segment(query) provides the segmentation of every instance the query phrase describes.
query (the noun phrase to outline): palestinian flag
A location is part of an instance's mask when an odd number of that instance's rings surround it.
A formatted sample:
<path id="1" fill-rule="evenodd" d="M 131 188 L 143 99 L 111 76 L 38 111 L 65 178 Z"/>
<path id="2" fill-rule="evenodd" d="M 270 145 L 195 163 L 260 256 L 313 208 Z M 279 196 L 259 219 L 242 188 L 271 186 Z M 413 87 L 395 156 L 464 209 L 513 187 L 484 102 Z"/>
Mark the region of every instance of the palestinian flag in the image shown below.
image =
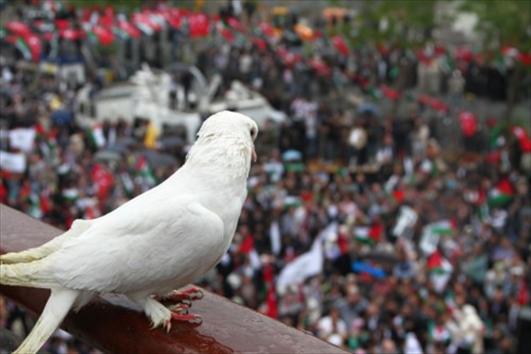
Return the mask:
<path id="1" fill-rule="evenodd" d="M 430 255 L 436 251 L 439 240 L 441 236 L 449 235 L 453 235 L 455 231 L 456 227 L 453 221 L 446 220 L 441 221 L 437 222 L 426 225 L 423 229 L 419 246 L 425 255 Z"/>
<path id="2" fill-rule="evenodd" d="M 489 206 L 493 207 L 497 207 L 506 205 L 507 203 L 511 201 L 514 195 L 514 188 L 507 178 L 504 178 L 496 184 L 494 188 L 490 192 L 488 198 L 488 202 Z"/>
<path id="3" fill-rule="evenodd" d="M 442 292 L 450 278 L 453 270 L 453 267 L 449 261 L 444 258 L 438 250 L 435 250 L 427 259 L 426 264 L 427 268 L 430 273 L 430 280 L 434 289 L 438 292 Z"/>
<path id="4" fill-rule="evenodd" d="M 235 39 L 235 37 L 234 33 L 230 27 L 226 25 L 223 21 L 219 20 L 216 26 L 217 31 L 224 40 L 229 43 L 233 43 Z"/>
<path id="5" fill-rule="evenodd" d="M 120 19 L 118 22 L 118 26 L 113 29 L 114 33 L 119 37 L 123 39 L 127 39 L 131 38 L 135 39 L 139 38 L 141 35 L 141 31 L 128 21 L 127 20 L 124 15 L 124 18 Z"/>
<path id="6" fill-rule="evenodd" d="M 154 174 L 145 157 L 144 156 L 140 156 L 137 161 L 135 168 L 138 177 L 140 177 L 144 182 L 150 186 L 154 186 L 157 182 Z"/>
<path id="7" fill-rule="evenodd" d="M 379 224 L 375 224 L 369 227 L 367 226 L 354 227 L 354 235 L 357 241 L 363 244 L 372 246 L 379 241 L 383 230 L 383 227 Z"/>
<path id="8" fill-rule="evenodd" d="M 21 37 L 20 37 L 16 39 L 15 45 L 17 49 L 21 52 L 24 59 L 25 60 L 31 60 L 32 58 L 31 50 L 25 40 Z"/>
<path id="9" fill-rule="evenodd" d="M 112 44 L 114 41 L 114 35 L 111 30 L 107 28 L 102 26 L 97 25 L 93 27 L 92 31 L 92 35 L 96 37 L 97 39 L 99 44 L 106 46 Z"/>
<path id="10" fill-rule="evenodd" d="M 500 123 L 496 125 L 489 131 L 489 144 L 491 148 L 496 148 L 502 144 L 503 142 L 503 135 L 506 129 L 506 124 Z"/>
<path id="11" fill-rule="evenodd" d="M 452 236 L 455 231 L 457 227 L 456 226 L 454 222 L 450 220 L 443 220 L 438 222 L 430 224 L 429 226 L 431 230 L 430 231 L 441 236 Z"/>
<path id="12" fill-rule="evenodd" d="M 134 183 L 131 177 L 128 172 L 124 172 L 119 175 L 122 186 L 124 191 L 126 195 L 130 198 L 133 196 L 134 192 Z"/>
<path id="13" fill-rule="evenodd" d="M 41 202 L 39 197 L 37 193 L 32 192 L 28 198 L 30 206 L 29 207 L 28 214 L 37 219 L 38 219 L 42 218 L 43 214 L 43 212 L 41 206 Z"/>
<path id="14" fill-rule="evenodd" d="M 102 201 L 106 199 L 110 192 L 114 183 L 114 177 L 111 172 L 106 169 L 102 164 L 95 164 L 92 169 L 91 174 L 92 179 L 94 182 L 97 189 L 97 196 L 100 201 Z"/>
<path id="15" fill-rule="evenodd" d="M 100 148 L 104 146 L 106 142 L 105 135 L 104 137 L 102 126 L 98 124 L 97 124 L 87 131 L 87 132 L 91 145 L 96 148 Z"/>
<path id="16" fill-rule="evenodd" d="M 516 137 L 519 143 L 520 149 L 524 152 L 531 152 L 531 137 L 529 136 L 524 128 L 519 126 L 515 126 L 512 130 L 513 135 Z"/>
<path id="17" fill-rule="evenodd" d="M 75 202 L 79 197 L 79 191 L 75 188 L 70 188 L 63 190 L 62 195 L 62 196 L 66 201 Z"/>

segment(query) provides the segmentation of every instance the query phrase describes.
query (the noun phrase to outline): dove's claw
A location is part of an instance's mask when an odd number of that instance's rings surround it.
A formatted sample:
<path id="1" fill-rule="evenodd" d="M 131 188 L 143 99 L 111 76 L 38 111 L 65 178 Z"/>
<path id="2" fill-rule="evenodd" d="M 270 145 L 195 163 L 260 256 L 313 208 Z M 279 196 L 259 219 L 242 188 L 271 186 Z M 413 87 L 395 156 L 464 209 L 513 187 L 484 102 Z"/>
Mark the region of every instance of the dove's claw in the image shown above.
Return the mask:
<path id="1" fill-rule="evenodd" d="M 183 322 L 191 325 L 195 327 L 201 325 L 202 321 L 202 319 L 199 315 L 187 313 L 188 314 L 180 314 L 173 312 L 172 313 L 171 320 L 174 321 Z"/>
<path id="2" fill-rule="evenodd" d="M 176 290 L 161 299 L 163 300 L 161 301 L 174 303 L 178 302 L 182 302 L 198 300 L 202 299 L 204 295 L 200 289 L 196 287 L 190 287 L 183 290 Z"/>
<path id="3" fill-rule="evenodd" d="M 190 305 L 183 302 L 182 303 L 178 303 L 174 305 L 172 305 L 168 307 L 172 312 L 172 313 L 181 314 L 187 314 L 189 309 Z"/>

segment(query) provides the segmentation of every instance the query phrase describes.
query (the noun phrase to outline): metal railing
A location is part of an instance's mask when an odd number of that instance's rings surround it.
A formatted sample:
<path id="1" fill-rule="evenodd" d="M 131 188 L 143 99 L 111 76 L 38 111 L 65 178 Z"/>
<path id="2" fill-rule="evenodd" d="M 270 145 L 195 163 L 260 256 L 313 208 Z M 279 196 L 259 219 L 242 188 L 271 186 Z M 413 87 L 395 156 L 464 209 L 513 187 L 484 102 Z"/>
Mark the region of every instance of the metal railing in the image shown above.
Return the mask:
<path id="1" fill-rule="evenodd" d="M 151 329 L 149 321 L 142 313 L 128 307 L 126 301 L 118 299 L 112 303 L 100 298 L 83 307 L 78 313 L 70 312 L 61 327 L 87 343 L 108 353 L 147 354 L 200 353 L 231 353 L 235 352 L 286 353 L 345 353 L 341 349 L 232 302 L 224 298 L 205 291 L 205 298 L 193 303 L 193 311 L 203 317 L 203 324 L 195 328 L 182 324 L 175 324 L 169 333 L 162 329 Z M 0 205 L 0 253 L 18 251 L 39 245 L 58 235 L 61 231 L 4 205 Z M 45 290 L 28 288 L 0 286 L 0 293 L 16 302 L 34 314 L 38 314 L 42 311 L 49 292 Z"/>

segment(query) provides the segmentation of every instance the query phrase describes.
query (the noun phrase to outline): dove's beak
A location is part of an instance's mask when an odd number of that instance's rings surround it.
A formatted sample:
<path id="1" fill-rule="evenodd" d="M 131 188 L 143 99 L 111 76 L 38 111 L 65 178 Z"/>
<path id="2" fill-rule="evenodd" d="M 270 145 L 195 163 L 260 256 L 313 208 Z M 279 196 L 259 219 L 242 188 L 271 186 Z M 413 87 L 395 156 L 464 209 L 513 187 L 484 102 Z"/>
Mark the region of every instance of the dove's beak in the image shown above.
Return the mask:
<path id="1" fill-rule="evenodd" d="M 255 162 L 257 161 L 257 156 L 254 146 L 252 148 L 252 161 Z"/>

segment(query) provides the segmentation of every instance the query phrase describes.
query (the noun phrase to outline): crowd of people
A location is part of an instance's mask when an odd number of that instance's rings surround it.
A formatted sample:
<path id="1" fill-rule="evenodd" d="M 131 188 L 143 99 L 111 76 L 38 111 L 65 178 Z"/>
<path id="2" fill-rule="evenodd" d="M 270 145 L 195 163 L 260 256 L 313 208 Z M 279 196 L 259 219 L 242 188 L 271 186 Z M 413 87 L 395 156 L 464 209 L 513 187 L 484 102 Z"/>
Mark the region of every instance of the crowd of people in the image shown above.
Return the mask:
<path id="1" fill-rule="evenodd" d="M 445 85 L 422 72 L 422 63 L 409 51 L 398 48 L 388 51 L 367 48 L 350 51 L 345 57 L 324 51 L 309 62 L 300 62 L 274 47 L 254 43 L 242 47 L 237 41 L 193 52 L 196 64 L 207 77 L 221 73 L 224 91 L 236 79 L 261 92 L 273 106 L 285 112 L 288 118 L 281 124 L 269 120 L 261 128 L 256 144 L 259 160 L 253 165 L 248 183 L 249 192 L 232 245 L 215 270 L 199 281 L 203 287 L 355 353 L 513 353 L 518 345 L 517 331 L 519 310 L 529 306 L 531 224 L 530 167 L 531 148 L 526 127 L 512 124 L 502 117 L 479 117 L 473 112 L 462 112 L 459 104 L 465 90 L 473 84 L 470 62 L 461 63 L 442 77 Z M 0 201 L 47 223 L 66 229 L 78 218 L 98 218 L 168 177 L 184 162 L 188 146 L 185 142 L 166 145 L 154 140 L 145 119 L 132 124 L 122 120 L 92 129 L 77 118 L 76 91 L 55 75 L 35 76 L 15 62 L 2 67 L 0 143 L 3 164 L 0 174 Z M 31 327 L 28 315 L 8 299 L 0 298 L 0 325 L 23 336 Z M 96 352 L 66 333 L 58 332 L 45 349 L 50 353 Z M 406 92 L 429 93 L 443 104 L 429 106 L 425 100 L 412 98 Z M 401 115 L 384 101 L 407 103 L 408 109 Z M 174 157 L 169 161 L 157 161 L 152 151 Z M 447 133 L 443 121 L 462 129 Z M 447 86 L 450 96 L 440 94 L 440 86 Z M 398 98 L 390 86 L 403 88 Z M 446 151 L 447 139 L 458 143 Z"/>

